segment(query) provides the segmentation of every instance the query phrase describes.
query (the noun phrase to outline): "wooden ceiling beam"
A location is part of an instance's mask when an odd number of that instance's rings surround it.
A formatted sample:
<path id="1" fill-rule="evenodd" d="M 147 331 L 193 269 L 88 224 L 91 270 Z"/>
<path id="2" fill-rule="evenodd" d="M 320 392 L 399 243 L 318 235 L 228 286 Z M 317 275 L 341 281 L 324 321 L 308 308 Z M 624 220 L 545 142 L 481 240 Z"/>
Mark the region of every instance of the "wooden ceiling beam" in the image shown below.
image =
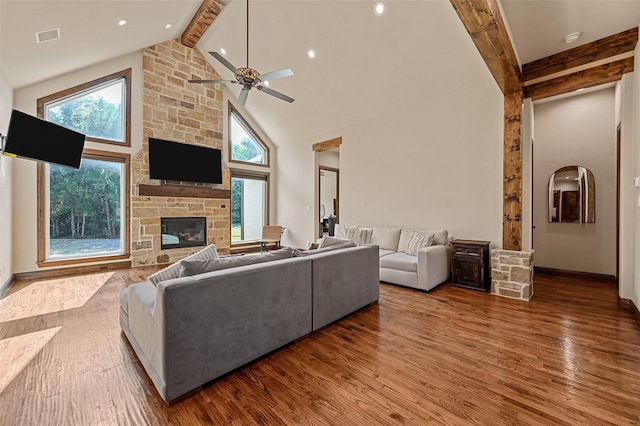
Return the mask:
<path id="1" fill-rule="evenodd" d="M 517 59 L 507 32 L 506 27 L 496 0 L 450 0 L 451 3 L 493 76 L 503 94 L 509 94 L 522 89 L 522 77 Z"/>
<path id="2" fill-rule="evenodd" d="M 591 63 L 602 60 L 634 50 L 638 40 L 638 28 L 636 27 L 593 42 L 582 45 L 523 65 L 522 71 L 525 82 Z"/>
<path id="3" fill-rule="evenodd" d="M 315 143 L 312 147 L 313 151 L 325 151 L 333 149 L 339 148 L 342 143 L 342 137 L 338 137 L 326 141 Z"/>
<path id="4" fill-rule="evenodd" d="M 200 39 L 220 13 L 228 1 L 229 0 L 204 0 L 194 15 L 189 24 L 181 36 L 180 43 L 190 48 L 194 48 Z"/>
<path id="5" fill-rule="evenodd" d="M 568 75 L 545 81 L 525 87 L 525 98 L 531 98 L 533 101 L 570 92 L 580 89 L 616 81 L 621 79 L 623 74 L 634 71 L 634 58 L 630 57 L 621 60 L 591 68 Z"/>

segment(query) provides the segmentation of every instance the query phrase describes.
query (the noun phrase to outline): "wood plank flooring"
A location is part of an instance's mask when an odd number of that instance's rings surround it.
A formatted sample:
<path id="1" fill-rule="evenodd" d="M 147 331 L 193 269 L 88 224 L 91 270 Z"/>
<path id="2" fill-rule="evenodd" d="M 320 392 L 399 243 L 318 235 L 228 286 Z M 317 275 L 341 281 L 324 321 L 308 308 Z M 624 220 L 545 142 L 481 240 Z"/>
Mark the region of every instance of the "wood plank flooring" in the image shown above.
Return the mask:
<path id="1" fill-rule="evenodd" d="M 49 280 L 18 282 L 0 302 L 0 425 L 173 425 L 246 424 L 413 425 L 640 425 L 640 327 L 628 313 L 616 308 L 616 291 L 611 284 L 535 275 L 535 297 L 528 303 L 443 285 L 428 293 L 381 283 L 380 303 L 360 311 L 311 336 L 275 352 L 206 386 L 201 392 L 169 408 L 157 394 L 118 326 L 118 290 L 149 276 L 156 269 L 149 267 Z"/>

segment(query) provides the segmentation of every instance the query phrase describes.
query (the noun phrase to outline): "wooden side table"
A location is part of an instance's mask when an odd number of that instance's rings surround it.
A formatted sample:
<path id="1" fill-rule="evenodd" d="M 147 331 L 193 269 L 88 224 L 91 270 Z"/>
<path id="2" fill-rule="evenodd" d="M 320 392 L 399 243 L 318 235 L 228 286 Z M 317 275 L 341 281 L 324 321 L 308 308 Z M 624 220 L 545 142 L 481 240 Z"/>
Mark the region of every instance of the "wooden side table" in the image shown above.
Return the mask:
<path id="1" fill-rule="evenodd" d="M 489 241 L 463 240 L 453 240 L 451 243 L 453 251 L 452 258 L 452 278 L 451 285 L 461 287 L 487 292 L 491 290 L 491 274 Z"/>

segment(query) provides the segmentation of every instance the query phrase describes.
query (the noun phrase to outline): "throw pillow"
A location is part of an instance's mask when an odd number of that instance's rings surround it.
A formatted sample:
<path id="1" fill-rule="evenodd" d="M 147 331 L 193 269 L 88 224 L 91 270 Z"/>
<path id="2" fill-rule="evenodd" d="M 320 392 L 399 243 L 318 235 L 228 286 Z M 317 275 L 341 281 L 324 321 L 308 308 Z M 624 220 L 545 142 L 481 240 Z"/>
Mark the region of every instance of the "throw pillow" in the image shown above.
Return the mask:
<path id="1" fill-rule="evenodd" d="M 209 272 L 260 263 L 289 258 L 293 257 L 294 250 L 290 248 L 283 248 L 266 254 L 258 255 L 234 256 L 203 260 L 185 259 L 180 262 L 184 268 L 184 276 L 191 276 Z"/>
<path id="2" fill-rule="evenodd" d="M 219 258 L 215 244 L 211 244 L 205 248 L 184 258 L 180 261 L 173 264 L 149 276 L 148 280 L 157 286 L 158 283 L 167 280 L 177 278 L 183 276 L 184 269 L 181 262 L 185 260 L 202 260 Z"/>
<path id="3" fill-rule="evenodd" d="M 329 236 L 324 236 L 320 242 L 317 248 L 323 248 L 335 245 L 342 244 L 342 243 L 350 241 L 351 240 L 346 239 L 342 239 Z"/>
<path id="4" fill-rule="evenodd" d="M 358 228 L 358 241 L 355 242 L 359 246 L 364 245 L 371 244 L 371 241 L 373 233 L 373 228 Z"/>
<path id="5" fill-rule="evenodd" d="M 405 253 L 409 255 L 416 256 L 419 249 L 433 245 L 434 233 L 429 234 L 418 232 L 413 231 L 409 237 Z"/>

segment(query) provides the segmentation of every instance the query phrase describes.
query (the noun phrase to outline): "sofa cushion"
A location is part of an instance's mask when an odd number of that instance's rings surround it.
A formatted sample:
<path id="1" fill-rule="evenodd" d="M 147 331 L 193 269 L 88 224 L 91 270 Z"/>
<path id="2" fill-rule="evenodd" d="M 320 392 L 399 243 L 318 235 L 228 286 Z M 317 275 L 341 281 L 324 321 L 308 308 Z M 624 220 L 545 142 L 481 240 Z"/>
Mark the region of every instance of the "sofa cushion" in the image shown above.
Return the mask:
<path id="1" fill-rule="evenodd" d="M 334 237 L 328 236 L 324 236 L 319 243 L 317 248 L 322 248 L 329 247 L 335 245 L 343 244 L 350 241 L 349 239 L 342 239 Z"/>
<path id="2" fill-rule="evenodd" d="M 380 258 L 380 267 L 385 268 L 399 270 L 403 271 L 417 273 L 417 257 L 406 254 L 401 252 L 391 254 L 387 255 Z"/>
<path id="3" fill-rule="evenodd" d="M 434 235 L 433 245 L 444 245 L 448 244 L 448 231 L 443 229 L 402 229 L 398 246 L 397 251 L 401 252 L 405 252 L 407 248 L 407 244 L 412 232 L 414 231 L 429 234 L 433 233 Z"/>
<path id="4" fill-rule="evenodd" d="M 380 248 L 379 251 L 379 257 L 382 257 L 391 254 L 392 254 L 397 252 L 393 250 L 388 250 Z"/>
<path id="5" fill-rule="evenodd" d="M 183 276 L 184 268 L 181 262 L 188 260 L 205 260 L 219 258 L 215 244 L 211 244 L 203 249 L 186 257 L 179 261 L 149 276 L 148 280 L 156 285 L 160 282 L 176 278 Z"/>
<path id="6" fill-rule="evenodd" d="M 264 254 L 257 255 L 237 256 L 221 257 L 213 259 L 199 260 L 185 259 L 180 262 L 184 268 L 183 276 L 191 276 L 209 272 L 260 263 L 289 258 L 293 257 L 294 250 L 290 248 L 282 248 L 282 249 Z"/>
<path id="7" fill-rule="evenodd" d="M 378 245 L 380 249 L 398 251 L 398 245 L 401 233 L 401 229 L 392 227 L 380 227 L 374 226 L 372 235 L 371 240 L 371 244 Z"/>
<path id="8" fill-rule="evenodd" d="M 417 256 L 418 250 L 424 247 L 427 247 L 432 245 L 434 238 L 434 234 L 432 233 L 429 234 L 415 231 L 413 231 L 410 236 L 405 253 L 413 256 Z"/>
<path id="9" fill-rule="evenodd" d="M 326 247 L 314 249 L 304 250 L 294 250 L 294 257 L 302 257 L 325 252 L 329 251 L 338 250 L 346 248 L 356 247 L 356 245 L 353 241 L 349 240 L 343 240 L 344 242 Z"/>

